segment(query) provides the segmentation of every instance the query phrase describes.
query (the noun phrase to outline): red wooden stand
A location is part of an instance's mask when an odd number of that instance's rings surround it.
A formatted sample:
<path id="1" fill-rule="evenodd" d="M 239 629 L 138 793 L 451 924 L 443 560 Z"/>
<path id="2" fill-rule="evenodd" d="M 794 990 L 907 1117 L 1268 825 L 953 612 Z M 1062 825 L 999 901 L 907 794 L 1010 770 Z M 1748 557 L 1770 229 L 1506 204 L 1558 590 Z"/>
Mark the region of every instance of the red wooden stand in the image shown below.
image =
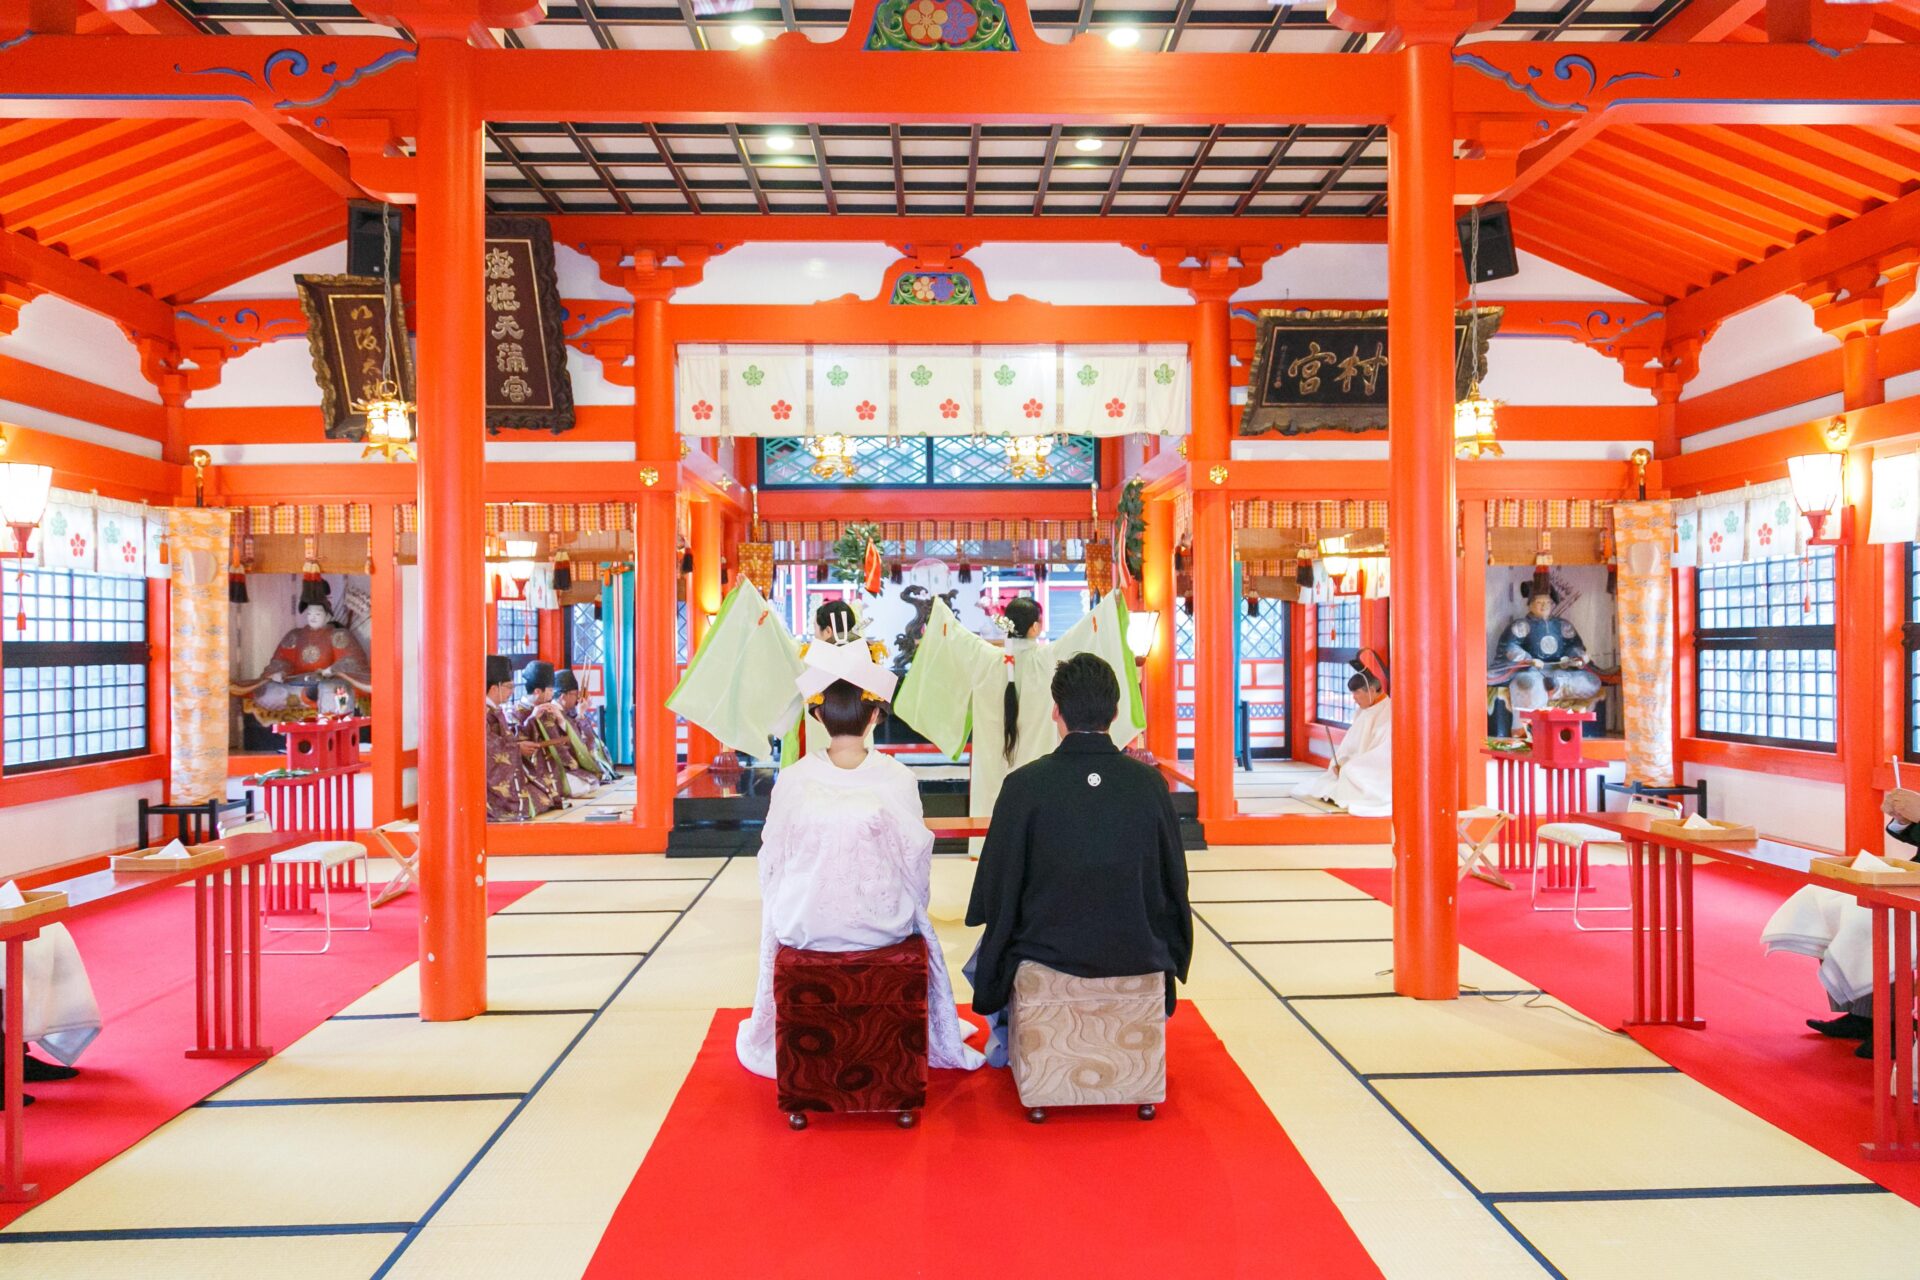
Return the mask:
<path id="1" fill-rule="evenodd" d="M 1506 752 L 1483 749 L 1482 754 L 1498 762 L 1494 807 L 1512 816 L 1499 835 L 1500 871 L 1510 873 L 1527 871 L 1531 865 L 1535 836 L 1541 823 L 1580 820 L 1584 782 L 1587 771 L 1605 767 L 1607 762 L 1583 758 L 1580 724 L 1594 719 L 1593 714 L 1547 709 L 1525 713 L 1532 725 L 1532 744 L 1526 751 Z M 1544 874 L 1544 889 L 1572 889 L 1577 872 L 1582 890 L 1591 887 L 1583 860 L 1576 869 L 1571 851 L 1554 844 Z"/>
<path id="2" fill-rule="evenodd" d="M 371 721 L 363 717 L 343 717 L 273 726 L 286 740 L 286 769 L 312 771 L 295 778 L 261 778 L 266 810 L 276 833 L 316 840 L 355 840 L 354 776 L 363 770 L 358 735 Z M 318 864 L 275 864 L 267 880 L 267 910 L 275 912 L 308 911 L 312 894 L 324 884 L 331 891 L 360 888 L 358 864 L 349 862 L 324 872 Z"/>

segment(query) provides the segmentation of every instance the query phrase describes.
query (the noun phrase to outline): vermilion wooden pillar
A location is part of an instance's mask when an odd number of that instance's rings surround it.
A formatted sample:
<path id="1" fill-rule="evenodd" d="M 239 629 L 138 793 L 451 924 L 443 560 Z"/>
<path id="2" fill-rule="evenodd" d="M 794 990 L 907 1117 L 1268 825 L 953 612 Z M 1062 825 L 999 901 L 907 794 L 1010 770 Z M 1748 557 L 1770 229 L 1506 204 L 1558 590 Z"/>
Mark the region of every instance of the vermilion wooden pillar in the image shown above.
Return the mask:
<path id="1" fill-rule="evenodd" d="M 1170 763 L 1177 761 L 1177 685 L 1175 572 L 1173 559 L 1175 504 L 1170 498 L 1149 498 L 1144 504 L 1145 531 L 1143 540 L 1142 585 L 1144 608 L 1158 613 L 1154 643 L 1145 660 L 1146 737 L 1148 750 L 1158 759 Z"/>
<path id="2" fill-rule="evenodd" d="M 659 265 L 651 253 L 638 252 L 628 280 L 634 299 L 634 431 L 643 478 L 654 476 L 637 494 L 635 607 L 635 760 L 637 795 L 635 819 L 644 851 L 664 852 L 672 823 L 672 802 L 677 772 L 674 717 L 665 705 L 674 683 L 676 639 L 675 610 L 677 566 L 675 518 L 675 493 L 678 464 L 674 436 L 674 353 L 666 314 L 672 281 L 661 282 Z"/>
<path id="3" fill-rule="evenodd" d="M 1454 250 L 1452 215 L 1453 127 L 1449 45 L 1412 35 L 1398 58 L 1406 76 L 1402 112 L 1390 123 L 1388 183 L 1390 404 L 1390 548 L 1395 598 L 1390 625 L 1395 664 L 1391 706 L 1396 769 L 1393 786 L 1395 990 L 1417 998 L 1450 999 L 1458 997 L 1455 824 L 1459 783 L 1455 523 L 1455 461 L 1452 447 Z"/>
<path id="4" fill-rule="evenodd" d="M 718 504 L 711 501 L 694 502 L 691 509 L 693 570 L 689 601 L 690 653 L 698 648 L 708 629 L 709 619 L 719 611 L 721 600 L 720 578 L 721 524 Z M 716 740 L 703 730 L 689 725 L 687 765 L 711 764 L 718 748 Z"/>
<path id="5" fill-rule="evenodd" d="M 423 605 L 422 652 L 432 657 L 423 668 L 419 763 L 421 930 L 421 1013 L 425 1020 L 458 1020 L 486 1009 L 483 556 L 484 293 L 480 272 L 484 249 L 481 127 L 467 47 L 455 39 L 423 39 L 419 53 L 420 103 L 417 139 L 419 252 L 417 273 L 418 383 L 420 400 L 419 553 Z"/>
<path id="6" fill-rule="evenodd" d="M 370 505 L 370 540 L 373 692 L 372 696 L 373 752 L 371 824 L 378 825 L 401 817 L 403 758 L 403 624 L 394 541 L 396 503 L 379 499 Z"/>
<path id="7" fill-rule="evenodd" d="M 1192 431 L 1188 449 L 1193 489 L 1193 527 L 1192 542 L 1195 643 L 1194 774 L 1202 822 L 1234 817 L 1238 809 L 1233 789 L 1234 679 L 1233 664 L 1236 603 L 1232 598 L 1232 537 L 1228 491 L 1211 477 L 1212 468 L 1226 466 L 1229 451 L 1229 289 L 1196 290 L 1192 363 Z"/>
<path id="8" fill-rule="evenodd" d="M 1887 672 L 1888 659 L 1898 648 L 1888 642 L 1885 560 L 1889 549 L 1868 544 L 1873 499 L 1870 449 L 1852 449 L 1846 463 L 1847 496 L 1855 508 L 1853 541 L 1840 549 L 1837 624 L 1839 647 L 1836 657 L 1841 680 L 1837 728 L 1845 791 L 1846 852 L 1882 852 L 1885 842 L 1875 770 L 1898 748 L 1898 731 L 1881 714 L 1884 688 L 1902 683 L 1897 668 Z M 1884 384 L 1878 369 L 1879 332 L 1883 315 L 1845 327 L 1843 334 L 1843 404 L 1849 412 L 1884 402 Z"/>

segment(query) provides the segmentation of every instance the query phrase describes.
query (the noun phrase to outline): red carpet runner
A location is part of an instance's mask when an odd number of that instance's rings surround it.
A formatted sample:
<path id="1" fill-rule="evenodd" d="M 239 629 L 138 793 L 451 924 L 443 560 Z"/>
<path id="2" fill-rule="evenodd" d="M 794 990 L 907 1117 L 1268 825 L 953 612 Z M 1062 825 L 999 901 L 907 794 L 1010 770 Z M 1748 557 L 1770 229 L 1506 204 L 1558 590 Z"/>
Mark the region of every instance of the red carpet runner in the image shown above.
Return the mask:
<path id="1" fill-rule="evenodd" d="M 1788 891 L 1728 867 L 1702 863 L 1695 871 L 1697 1007 L 1708 1025 L 1698 1032 L 1666 1027 L 1634 1028 L 1634 1037 L 1661 1058 L 1742 1107 L 1910 1200 L 1920 1204 L 1920 1165 L 1865 1161 L 1858 1145 L 1871 1135 L 1870 1063 L 1852 1057 L 1856 1042 L 1824 1038 L 1804 1027 L 1805 1018 L 1831 1016 L 1811 958 L 1763 954 L 1759 933 Z M 1531 912 L 1524 878 L 1518 878 L 1512 893 L 1469 878 L 1460 890 L 1460 942 L 1608 1027 L 1619 1027 L 1630 1011 L 1630 956 L 1627 933 L 1579 933 L 1568 915 Z M 1596 868 L 1596 893 L 1583 893 L 1583 920 L 1600 926 L 1623 923 L 1626 914 L 1587 916 L 1585 904 L 1610 905 L 1627 902 L 1623 869 Z M 1358 870 L 1333 873 L 1385 902 L 1391 899 L 1390 871 Z M 1570 894 L 1542 895 L 1557 907 Z"/>
<path id="2" fill-rule="evenodd" d="M 1131 1108 L 1056 1111 L 1043 1127 L 1028 1124 L 1007 1071 L 935 1071 L 920 1127 L 901 1132 L 889 1117 L 818 1117 L 806 1132 L 791 1132 L 775 1105 L 774 1084 L 740 1068 L 732 1045 L 742 1011 L 722 1011 L 586 1272 L 587 1280 L 627 1280 L 631 1277 L 831 1276 L 838 1280 L 931 1276 L 1152 1278 L 1293 1276 L 1329 1280 L 1381 1275 L 1224 1046 L 1191 1005 L 1182 1004 L 1169 1029 L 1169 1100 L 1150 1124 L 1136 1119 Z"/>
<path id="3" fill-rule="evenodd" d="M 104 1030 L 77 1063 L 83 1074 L 71 1081 L 26 1086 L 38 1101 L 26 1112 L 25 1139 L 27 1178 L 39 1184 L 43 1202 L 252 1067 L 248 1061 L 186 1059 L 193 1035 L 192 894 L 183 892 L 156 895 L 71 926 L 103 1013 Z M 324 956 L 267 956 L 263 962 L 263 1041 L 282 1049 L 418 958 L 418 893 L 412 893 L 377 911 L 372 932 L 335 933 L 332 950 Z M 488 889 L 488 912 L 496 912 L 538 886 L 528 882 L 492 884 Z M 316 935 L 264 935 L 266 946 L 314 947 Z M 336 920 L 360 921 L 360 904 L 339 896 L 335 903 Z M 9 1222 L 33 1206 L 0 1204 L 0 1225 Z"/>

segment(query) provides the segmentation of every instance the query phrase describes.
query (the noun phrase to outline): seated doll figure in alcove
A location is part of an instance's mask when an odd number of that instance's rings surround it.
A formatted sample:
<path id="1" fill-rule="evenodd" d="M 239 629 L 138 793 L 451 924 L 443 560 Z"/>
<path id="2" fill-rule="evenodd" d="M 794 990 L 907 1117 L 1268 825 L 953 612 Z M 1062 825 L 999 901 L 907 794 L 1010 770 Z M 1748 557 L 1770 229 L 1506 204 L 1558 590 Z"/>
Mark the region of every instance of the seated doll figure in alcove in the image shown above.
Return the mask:
<path id="1" fill-rule="evenodd" d="M 1602 694 L 1602 679 L 1591 663 L 1583 639 L 1570 621 L 1553 613 L 1562 596 L 1543 573 L 1537 573 L 1518 588 L 1527 602 L 1527 612 L 1508 626 L 1500 638 L 1497 661 L 1489 672 L 1489 687 L 1507 687 L 1509 705 L 1515 719 L 1523 712 L 1551 707 L 1588 711 Z"/>
<path id="2" fill-rule="evenodd" d="M 282 635 L 269 662 L 254 681 L 231 684 L 233 694 L 248 699 L 255 717 L 263 724 L 306 719 L 355 706 L 359 696 L 371 693 L 371 668 L 366 652 L 348 625 L 333 619 L 330 586 L 323 577 L 305 582 L 296 605 L 302 623 Z"/>

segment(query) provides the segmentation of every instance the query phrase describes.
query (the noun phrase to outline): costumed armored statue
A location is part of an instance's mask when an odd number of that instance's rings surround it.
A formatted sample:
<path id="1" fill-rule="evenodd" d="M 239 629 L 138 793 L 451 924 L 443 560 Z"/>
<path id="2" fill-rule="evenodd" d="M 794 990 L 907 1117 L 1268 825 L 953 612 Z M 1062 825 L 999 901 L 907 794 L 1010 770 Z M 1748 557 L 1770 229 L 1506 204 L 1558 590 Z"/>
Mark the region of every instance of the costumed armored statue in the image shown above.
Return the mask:
<path id="1" fill-rule="evenodd" d="M 255 718 L 265 725 L 353 711 L 359 695 L 370 694 L 372 686 L 369 656 L 347 625 L 334 621 L 330 601 L 331 588 L 323 578 L 305 581 L 296 606 L 302 624 L 283 634 L 270 661 L 254 681 L 230 684 L 231 693 L 249 700 Z"/>
<path id="2" fill-rule="evenodd" d="M 1527 613 L 1511 623 L 1501 635 L 1497 659 L 1488 672 L 1489 688 L 1506 686 L 1512 715 L 1553 706 L 1587 711 L 1602 694 L 1602 680 L 1590 663 L 1584 642 L 1570 621 L 1552 616 L 1560 595 L 1543 572 L 1538 572 L 1519 589 L 1527 601 Z"/>

